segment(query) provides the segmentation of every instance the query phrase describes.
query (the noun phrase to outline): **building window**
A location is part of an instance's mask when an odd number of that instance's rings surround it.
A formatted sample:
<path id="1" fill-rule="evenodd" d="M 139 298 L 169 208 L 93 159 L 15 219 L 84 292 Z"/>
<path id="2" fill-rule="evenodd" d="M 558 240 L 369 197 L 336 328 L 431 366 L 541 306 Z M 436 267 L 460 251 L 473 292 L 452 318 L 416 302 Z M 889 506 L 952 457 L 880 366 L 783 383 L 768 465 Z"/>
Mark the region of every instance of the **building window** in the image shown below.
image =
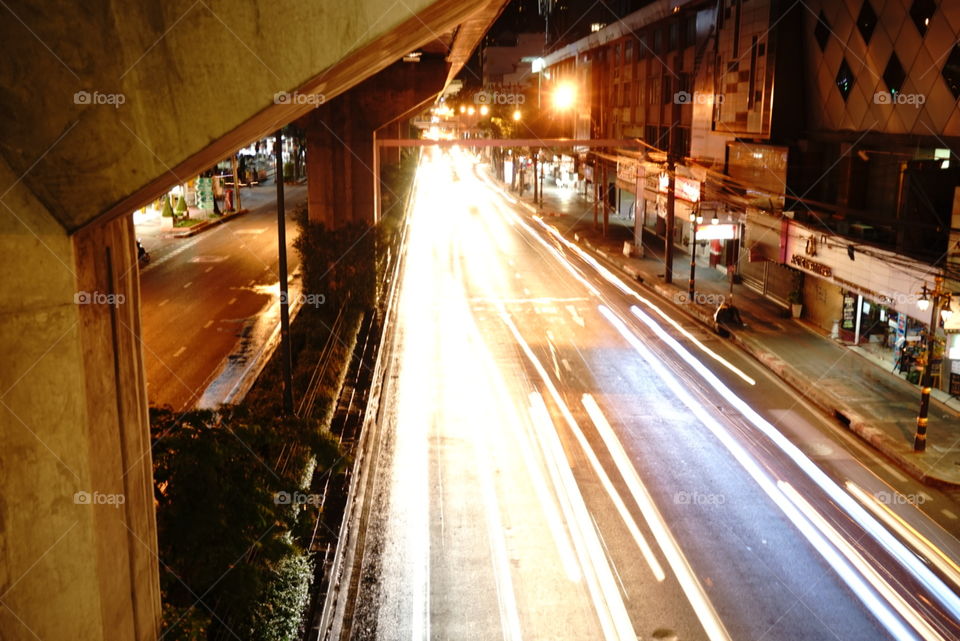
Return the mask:
<path id="1" fill-rule="evenodd" d="M 869 44 L 871 38 L 877 23 L 877 16 L 871 5 L 870 0 L 864 0 L 857 21 L 857 27 L 865 43 Z"/>
<path id="2" fill-rule="evenodd" d="M 694 46 L 696 43 L 696 14 L 695 14 L 688 17 L 685 22 L 685 40 L 684 47 Z"/>
<path id="3" fill-rule="evenodd" d="M 951 53 L 945 62 L 941 73 L 948 87 L 956 99 L 960 97 L 960 44 L 954 46 Z"/>
<path id="4" fill-rule="evenodd" d="M 666 105 L 674 102 L 673 87 L 673 80 L 671 76 L 665 75 L 662 81 L 662 104 Z"/>
<path id="5" fill-rule="evenodd" d="M 855 79 L 845 57 L 842 61 L 836 77 L 836 84 L 845 102 L 847 99 L 852 89 Z"/>
<path id="6" fill-rule="evenodd" d="M 648 93 L 648 104 L 653 105 L 657 104 L 659 100 L 660 88 L 661 82 L 659 78 L 651 79 L 649 86 L 650 89 Z"/>
<path id="7" fill-rule="evenodd" d="M 662 29 L 654 29 L 654 35 L 653 40 L 654 44 L 653 49 L 655 54 L 660 54 L 663 50 L 663 33 Z"/>
<path id="8" fill-rule="evenodd" d="M 895 96 L 896 94 L 900 93 L 906 77 L 906 73 L 901 64 L 895 52 L 891 55 L 883 74 L 883 78 L 891 94 Z"/>
<path id="9" fill-rule="evenodd" d="M 909 12 L 912 20 L 921 36 L 925 35 L 931 18 L 935 12 L 937 7 L 934 0 L 913 0 Z"/>
<path id="10" fill-rule="evenodd" d="M 632 97 L 633 99 L 633 90 L 632 83 L 626 82 L 623 86 L 623 100 L 622 105 L 628 107 L 633 106 Z"/>
<path id="11" fill-rule="evenodd" d="M 679 24 L 676 22 L 672 22 L 668 28 L 668 51 L 673 51 L 678 48 L 679 32 Z"/>
<path id="12" fill-rule="evenodd" d="M 824 51 L 831 31 L 826 19 L 825 15 L 821 9 L 818 17 L 816 26 L 814 30 L 814 36 L 821 50 Z"/>
<path id="13" fill-rule="evenodd" d="M 637 50 L 637 60 L 641 60 L 648 54 L 649 46 L 648 38 L 646 34 L 642 34 L 637 37 L 638 41 Z"/>

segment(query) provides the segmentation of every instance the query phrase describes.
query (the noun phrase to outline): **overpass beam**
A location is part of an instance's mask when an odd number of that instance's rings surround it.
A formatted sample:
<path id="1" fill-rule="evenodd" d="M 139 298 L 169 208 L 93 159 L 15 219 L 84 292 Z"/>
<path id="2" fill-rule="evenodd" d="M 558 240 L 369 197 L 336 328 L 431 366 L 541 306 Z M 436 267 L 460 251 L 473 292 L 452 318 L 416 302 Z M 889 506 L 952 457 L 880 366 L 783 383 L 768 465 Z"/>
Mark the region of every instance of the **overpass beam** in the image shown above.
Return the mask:
<path id="1" fill-rule="evenodd" d="M 309 220 L 323 224 L 328 229 L 335 229 L 351 223 L 373 224 L 375 220 L 375 176 L 380 174 L 373 167 L 380 155 L 374 153 L 374 132 L 401 115 L 439 93 L 443 86 L 448 72 L 448 65 L 443 59 L 422 57 L 418 63 L 396 63 L 314 111 L 306 118 L 307 150 L 308 203 Z"/>

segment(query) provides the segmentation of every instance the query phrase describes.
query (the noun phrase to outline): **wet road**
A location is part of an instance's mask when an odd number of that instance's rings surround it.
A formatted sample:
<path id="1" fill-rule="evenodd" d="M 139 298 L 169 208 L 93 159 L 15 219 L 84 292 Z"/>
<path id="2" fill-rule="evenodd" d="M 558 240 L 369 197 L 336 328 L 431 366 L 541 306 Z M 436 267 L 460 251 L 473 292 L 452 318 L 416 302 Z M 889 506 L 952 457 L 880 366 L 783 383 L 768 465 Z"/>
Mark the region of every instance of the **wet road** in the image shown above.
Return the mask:
<path id="1" fill-rule="evenodd" d="M 275 188 L 271 185 L 243 191 L 244 204 L 251 212 L 187 239 L 162 238 L 158 232 L 137 227 L 151 256 L 151 262 L 141 274 L 143 344 L 150 404 L 169 405 L 176 410 L 184 410 L 195 404 L 209 382 L 213 380 L 228 358 L 246 359 L 263 344 L 272 327 L 260 327 L 279 296 Z M 289 215 L 293 207 L 306 199 L 306 187 L 288 186 L 285 193 L 287 217 L 288 264 L 291 274 L 299 264 L 299 254 L 291 247 L 299 231 Z"/>
<path id="2" fill-rule="evenodd" d="M 957 540 L 896 493 L 923 491 L 862 450 L 727 344 L 628 287 L 539 222 L 521 216 L 474 173 L 464 155 L 456 172 L 440 155 L 421 167 L 409 222 L 408 242 L 374 457 L 367 532 L 357 562 L 364 580 L 357 600 L 352 639 L 521 639 L 807 639 L 958 638 Z"/>

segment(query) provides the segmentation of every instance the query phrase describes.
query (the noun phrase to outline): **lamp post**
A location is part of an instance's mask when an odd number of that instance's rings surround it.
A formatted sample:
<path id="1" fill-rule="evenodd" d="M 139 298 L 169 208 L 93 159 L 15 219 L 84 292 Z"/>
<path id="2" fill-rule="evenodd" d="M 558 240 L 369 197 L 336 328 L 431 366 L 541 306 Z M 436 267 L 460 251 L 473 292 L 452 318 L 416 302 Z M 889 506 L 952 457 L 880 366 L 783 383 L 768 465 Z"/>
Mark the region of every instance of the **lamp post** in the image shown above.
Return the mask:
<path id="1" fill-rule="evenodd" d="M 699 213 L 699 202 L 695 211 L 690 214 L 692 234 L 690 267 L 689 286 L 689 301 L 692 303 L 695 297 L 695 278 L 696 258 L 697 226 L 703 222 L 703 218 Z"/>
<path id="2" fill-rule="evenodd" d="M 934 290 L 929 290 L 924 283 L 921 293 L 921 297 L 918 301 L 918 307 L 922 312 L 931 309 L 931 317 L 926 339 L 926 350 L 921 378 L 921 398 L 915 437 L 914 448 L 915 452 L 924 452 L 926 447 L 926 437 L 930 396 L 932 384 L 932 363 L 936 332 L 939 323 L 940 311 L 941 307 L 950 314 L 949 305 L 951 294 L 943 289 L 943 280 L 942 276 L 936 276 Z"/>

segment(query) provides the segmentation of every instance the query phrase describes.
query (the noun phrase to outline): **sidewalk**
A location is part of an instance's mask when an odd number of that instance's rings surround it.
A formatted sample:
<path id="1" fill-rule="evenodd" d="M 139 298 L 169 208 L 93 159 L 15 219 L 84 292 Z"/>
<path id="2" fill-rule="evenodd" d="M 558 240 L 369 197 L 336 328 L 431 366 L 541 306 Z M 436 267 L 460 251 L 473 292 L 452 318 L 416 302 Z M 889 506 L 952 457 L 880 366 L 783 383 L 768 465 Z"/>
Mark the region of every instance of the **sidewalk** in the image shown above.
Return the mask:
<path id="1" fill-rule="evenodd" d="M 790 313 L 742 284 L 733 285 L 734 298 L 747 327 L 735 333 L 732 340 L 822 410 L 840 421 L 918 480 L 937 485 L 960 486 L 960 406 L 954 398 L 949 405 L 931 398 L 926 452 L 916 454 L 912 448 L 921 391 L 852 348 L 836 342 L 815 327 L 788 317 Z M 542 213 L 544 221 L 556 227 L 562 234 L 598 254 L 633 279 L 649 287 L 693 317 L 711 325 L 717 298 L 729 294 L 730 286 L 725 274 L 698 262 L 696 274 L 697 301 L 688 301 L 689 252 L 675 249 L 672 285 L 664 284 L 663 239 L 645 232 L 643 242 L 643 258 L 623 256 L 624 241 L 632 241 L 633 221 L 611 216 L 606 239 L 599 228 L 593 228 L 593 204 L 573 190 L 560 189 L 545 180 Z M 532 192 L 524 193 L 523 204 L 533 212 Z"/>

